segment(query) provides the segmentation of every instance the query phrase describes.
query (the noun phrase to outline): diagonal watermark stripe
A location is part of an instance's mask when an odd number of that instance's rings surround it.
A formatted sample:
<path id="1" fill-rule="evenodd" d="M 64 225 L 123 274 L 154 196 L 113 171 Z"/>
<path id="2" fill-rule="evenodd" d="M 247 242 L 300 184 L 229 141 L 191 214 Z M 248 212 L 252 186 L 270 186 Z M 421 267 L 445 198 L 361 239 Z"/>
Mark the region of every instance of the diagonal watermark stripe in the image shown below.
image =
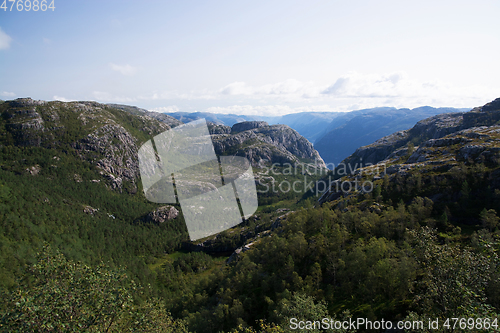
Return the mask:
<path id="1" fill-rule="evenodd" d="M 160 203 L 175 203 L 179 201 L 191 240 L 203 238 L 220 232 L 230 228 L 242 222 L 242 218 L 248 218 L 255 212 L 258 206 L 257 195 L 252 167 L 246 158 L 237 156 L 220 156 L 220 163 L 217 158 L 205 119 L 200 119 L 193 122 L 179 126 L 173 129 L 163 132 L 141 146 L 139 150 L 139 165 L 144 194 L 149 201 Z"/>

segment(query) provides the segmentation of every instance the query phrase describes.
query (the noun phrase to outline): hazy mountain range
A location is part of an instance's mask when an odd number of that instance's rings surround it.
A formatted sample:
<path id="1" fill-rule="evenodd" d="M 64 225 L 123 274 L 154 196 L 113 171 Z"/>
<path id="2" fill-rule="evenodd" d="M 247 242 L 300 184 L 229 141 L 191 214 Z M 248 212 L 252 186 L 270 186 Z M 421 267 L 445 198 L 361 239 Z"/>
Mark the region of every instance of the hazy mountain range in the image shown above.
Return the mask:
<path id="1" fill-rule="evenodd" d="M 355 151 L 358 147 L 367 145 L 385 136 L 398 131 L 408 129 L 415 125 L 418 121 L 438 114 L 447 113 L 468 111 L 470 109 L 444 108 L 435 108 L 426 106 L 413 109 L 409 109 L 405 108 L 401 109 L 386 107 L 354 111 L 342 114 L 336 118 L 329 124 L 324 133 L 314 144 L 314 145 L 326 163 L 333 163 L 336 165 Z"/>
<path id="2" fill-rule="evenodd" d="M 468 111 L 470 109 L 446 108 L 436 108 L 426 106 L 412 109 L 404 108 L 399 109 L 392 107 L 382 107 L 345 112 L 304 112 L 271 117 L 228 114 L 216 114 L 204 112 L 197 112 L 191 113 L 183 112 L 169 113 L 168 115 L 182 122 L 189 122 L 197 119 L 204 118 L 213 123 L 221 125 L 231 126 L 239 122 L 255 120 L 262 120 L 272 124 L 283 124 L 287 125 L 312 142 L 325 162 L 336 165 L 355 151 L 358 147 L 366 145 L 394 132 L 409 129 L 421 120 L 441 113 L 460 112 Z"/>

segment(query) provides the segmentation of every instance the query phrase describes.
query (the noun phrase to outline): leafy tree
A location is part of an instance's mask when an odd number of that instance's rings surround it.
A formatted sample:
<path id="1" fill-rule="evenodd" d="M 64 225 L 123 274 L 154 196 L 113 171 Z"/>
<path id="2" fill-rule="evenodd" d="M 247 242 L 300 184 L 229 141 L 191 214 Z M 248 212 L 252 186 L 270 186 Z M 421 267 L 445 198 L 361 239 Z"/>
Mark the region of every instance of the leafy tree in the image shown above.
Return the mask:
<path id="1" fill-rule="evenodd" d="M 413 242 L 417 261 L 424 270 L 422 272 L 423 276 L 418 286 L 418 293 L 415 299 L 418 308 L 427 315 L 445 318 L 476 315 L 489 316 L 496 315 L 496 311 L 487 301 L 486 292 L 488 285 L 496 274 L 500 263 L 498 256 L 494 251 L 485 255 L 450 244 L 438 245 L 436 241 L 436 234 L 430 229 L 425 227 L 418 231 L 410 231 L 409 236 Z"/>
<path id="2" fill-rule="evenodd" d="M 161 302 L 153 299 L 141 304 L 137 299 L 142 292 L 142 288 L 127 276 L 123 270 L 113 270 L 102 264 L 97 267 L 92 267 L 68 260 L 60 253 L 52 251 L 48 245 L 38 256 L 38 261 L 27 269 L 27 274 L 16 289 L 6 295 L 9 308 L 2 314 L 1 329 L 13 332 L 133 332 L 137 331 L 150 332 L 186 332 L 183 322 L 174 320 L 166 311 Z"/>
<path id="3" fill-rule="evenodd" d="M 278 324 L 282 327 L 290 328 L 290 320 L 293 318 L 300 320 L 319 321 L 328 316 L 327 306 L 325 302 L 315 302 L 314 298 L 305 294 L 294 293 L 291 297 L 291 299 L 284 299 L 280 302 L 277 310 L 275 310 L 275 314 Z M 312 330 L 302 330 L 305 332 L 320 332 L 320 330 L 314 329 Z"/>
<path id="4" fill-rule="evenodd" d="M 486 208 L 484 208 L 480 215 L 480 218 L 482 222 L 483 227 L 487 228 L 491 233 L 495 228 L 496 228 L 498 224 L 500 219 L 497 215 L 495 210 L 493 209 L 486 210 Z"/>

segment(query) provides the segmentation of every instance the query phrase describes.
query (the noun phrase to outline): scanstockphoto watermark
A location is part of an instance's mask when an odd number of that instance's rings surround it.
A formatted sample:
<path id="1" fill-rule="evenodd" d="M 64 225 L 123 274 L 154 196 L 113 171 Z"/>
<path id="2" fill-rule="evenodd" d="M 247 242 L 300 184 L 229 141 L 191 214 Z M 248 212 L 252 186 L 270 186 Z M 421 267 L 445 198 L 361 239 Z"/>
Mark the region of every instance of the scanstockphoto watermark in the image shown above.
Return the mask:
<path id="1" fill-rule="evenodd" d="M 290 318 L 289 323 L 290 329 L 299 331 L 306 330 L 330 330 L 334 331 L 345 330 L 394 330 L 412 330 L 423 331 L 425 328 L 429 330 L 454 330 L 458 329 L 480 331 L 478 330 L 493 331 L 497 331 L 499 326 L 498 323 L 498 318 L 492 317 L 456 317 L 452 318 L 427 318 L 423 320 L 401 320 L 395 322 L 383 319 L 379 320 L 370 320 L 366 318 L 349 318 L 345 320 L 336 320 L 332 318 L 324 318 L 320 320 L 302 320 L 295 318 Z"/>
<path id="2" fill-rule="evenodd" d="M 334 331 L 343 330 L 389 330 L 396 329 L 401 330 L 406 329 L 419 330 L 423 330 L 425 324 L 424 321 L 399 321 L 395 323 L 383 319 L 372 321 L 365 318 L 358 318 L 356 319 L 350 318 L 346 320 L 337 320 L 330 318 L 324 318 L 321 320 L 311 321 L 313 320 L 300 320 L 296 318 L 291 318 L 289 326 L 291 330 L 295 330 L 299 331 L 304 330 L 330 330 Z M 428 328 L 434 329 L 435 325 L 431 324 L 431 320 L 429 320 Z"/>
<path id="3" fill-rule="evenodd" d="M 333 163 L 327 164 L 334 170 L 316 167 L 317 163 L 313 164 L 295 163 L 297 164 L 285 163 L 281 164 L 275 163 L 270 167 L 264 166 L 259 174 L 257 182 L 261 186 L 257 190 L 258 193 L 286 193 L 290 192 L 297 193 L 304 193 L 311 192 L 317 196 L 324 193 L 327 190 L 338 192 L 358 192 L 369 193 L 373 191 L 374 187 L 373 181 L 382 177 L 386 172 L 386 168 L 385 164 L 378 164 L 374 165 L 370 163 L 362 164 L 363 163 L 347 164 L 341 163 L 335 167 Z M 277 181 L 273 176 L 294 176 L 292 180 L 285 179 Z M 323 178 L 317 180 L 317 176 L 323 176 Z"/>

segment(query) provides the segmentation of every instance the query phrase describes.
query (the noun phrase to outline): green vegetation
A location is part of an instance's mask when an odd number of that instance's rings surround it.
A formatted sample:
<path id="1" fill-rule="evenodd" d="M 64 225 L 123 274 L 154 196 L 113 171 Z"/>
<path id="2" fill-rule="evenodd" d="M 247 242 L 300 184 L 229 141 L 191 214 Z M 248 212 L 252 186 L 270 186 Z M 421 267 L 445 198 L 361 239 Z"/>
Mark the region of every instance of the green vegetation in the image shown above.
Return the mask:
<path id="1" fill-rule="evenodd" d="M 177 267 L 177 278 L 171 278 L 173 266 L 166 266 L 157 272 L 159 279 L 167 279 L 171 291 L 190 286 L 183 292 L 182 303 L 172 314 L 188 321 L 190 329 L 198 332 L 229 331 L 235 327 L 257 324 L 262 320 L 287 328 L 287 323 L 276 316 L 283 312 L 283 304 L 289 304 L 295 295 L 314 297 L 318 304 L 324 304 L 303 318 L 314 318 L 314 313 L 323 314 L 324 308 L 332 316 L 347 310 L 353 318 L 401 320 L 409 316 L 440 318 L 467 316 L 497 318 L 500 293 L 498 282 L 500 263 L 497 253 L 500 234 L 497 224 L 498 218 L 495 210 L 475 207 L 464 215 L 462 206 L 444 210 L 427 198 L 418 195 L 426 190 L 425 186 L 407 202 L 393 200 L 401 196 L 396 185 L 386 187 L 382 183 L 378 203 L 371 194 L 357 196 L 325 204 L 321 207 L 302 209 L 289 215 L 283 226 L 274 232 L 258 239 L 250 251 L 241 254 L 236 262 L 203 275 Z M 475 185 L 482 176 L 471 170 L 465 174 Z M 471 232 L 466 233 L 456 224 L 465 225 L 468 221 Z M 479 211 L 473 221 L 467 220 L 475 211 Z M 483 200 L 481 206 L 486 207 L 493 202 Z M 455 214 L 462 217 L 455 222 Z M 476 187 L 471 187 L 471 193 L 475 193 Z M 461 191 L 450 186 L 450 190 Z M 204 286 L 198 279 L 206 282 Z"/>
<path id="2" fill-rule="evenodd" d="M 500 307 L 500 223 L 500 160 L 496 154 L 452 160 L 464 146 L 458 143 L 442 147 L 427 147 L 427 162 L 380 177 L 363 174 L 360 180 L 374 180 L 374 191 L 367 193 L 355 191 L 343 194 L 320 205 L 315 194 L 282 190 L 279 184 L 317 180 L 324 175 L 294 174 L 284 166 L 268 170 L 253 168 L 259 179 L 259 211 L 239 226 L 190 245 L 182 216 L 163 223 L 146 222 L 145 216 L 160 205 L 146 201 L 138 183 L 131 179 L 116 188 L 95 164 L 111 150 L 82 150 L 76 144 L 111 119 L 132 134 L 139 144 L 162 129 L 159 125 L 108 107 L 96 112 L 84 125 L 74 105 L 55 102 L 35 107 L 43 121 L 45 130 L 30 128 L 20 131 L 17 125 L 33 118 L 17 118 L 6 102 L 0 105 L 0 296 L 0 330 L 16 332 L 247 332 L 290 332 L 290 318 L 306 320 L 365 318 L 372 320 L 421 320 L 456 317 L 497 318 Z M 498 134 L 490 134 L 489 138 L 478 137 L 474 143 L 498 147 Z M 402 166 L 409 157 L 409 153 L 391 161 L 389 167 Z M 56 109 L 59 121 L 55 126 L 49 115 Z M 115 136 L 112 147 L 120 146 L 123 140 Z M 340 180 L 353 181 L 354 176 L 344 176 Z M 420 148 L 409 146 L 417 154 Z"/>
<path id="3" fill-rule="evenodd" d="M 182 321 L 173 319 L 166 310 L 163 302 L 155 298 L 146 298 L 143 287 L 128 277 L 124 271 L 111 269 L 103 264 L 93 267 L 67 260 L 63 254 L 53 252 L 49 246 L 45 246 L 42 252 L 37 255 L 36 263 L 29 266 L 16 288 L 7 295 L 3 295 L 8 307 L 0 321 L 1 331 L 18 332 L 133 332 L 141 331 L 156 332 L 187 332 L 185 325 Z"/>
<path id="4" fill-rule="evenodd" d="M 2 230 L 0 248 L 1 285 L 5 287 L 12 285 L 14 277 L 26 263 L 32 262 L 34 253 L 44 242 L 48 242 L 73 260 L 80 260 L 88 264 L 95 264 L 101 261 L 108 262 L 112 265 L 125 265 L 144 282 L 149 278 L 142 256 L 158 256 L 163 253 L 172 251 L 188 238 L 181 217 L 173 223 L 157 225 L 143 222 L 140 218 L 153 210 L 157 206 L 138 196 L 125 195 L 114 192 L 101 183 L 94 183 L 89 180 L 98 177 L 96 170 L 90 165 L 69 156 L 62 155 L 59 161 L 52 159 L 52 153 L 43 148 L 25 148 L 3 147 L 2 157 L 14 157 L 10 164 L 4 163 L 0 172 L 0 223 Z M 32 176 L 23 168 L 37 164 L 42 168 L 38 176 Z M 98 210 L 91 213 L 83 212 L 87 206 Z M 75 173 L 84 179 L 80 182 L 75 181 Z"/>

